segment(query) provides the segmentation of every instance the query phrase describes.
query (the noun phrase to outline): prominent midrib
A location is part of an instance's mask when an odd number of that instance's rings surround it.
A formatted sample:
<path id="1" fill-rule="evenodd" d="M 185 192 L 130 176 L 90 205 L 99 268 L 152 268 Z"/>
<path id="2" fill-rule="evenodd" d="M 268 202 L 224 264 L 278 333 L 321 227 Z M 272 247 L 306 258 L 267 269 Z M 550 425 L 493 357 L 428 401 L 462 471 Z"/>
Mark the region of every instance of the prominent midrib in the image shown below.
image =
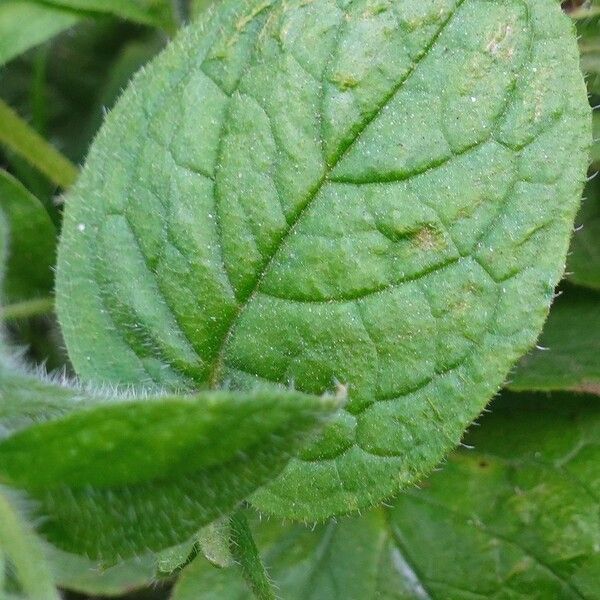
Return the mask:
<path id="1" fill-rule="evenodd" d="M 239 318 L 253 299 L 259 290 L 262 282 L 279 253 L 316 197 L 323 187 L 330 179 L 331 174 L 344 157 L 349 153 L 359 140 L 366 129 L 381 113 L 388 104 L 396 95 L 415 72 L 421 63 L 428 55 L 448 25 L 466 0 L 457 0 L 456 4 L 444 20 L 429 42 L 418 56 L 402 78 L 397 82 L 369 115 L 359 124 L 353 137 L 331 162 L 326 164 L 323 174 L 292 217 L 287 228 L 275 244 L 275 249 L 258 272 L 252 285 L 244 297 L 239 300 L 237 309 L 231 319 L 219 349 L 209 371 L 209 378 L 210 386 L 214 388 L 218 387 L 225 356 L 225 351 Z"/>

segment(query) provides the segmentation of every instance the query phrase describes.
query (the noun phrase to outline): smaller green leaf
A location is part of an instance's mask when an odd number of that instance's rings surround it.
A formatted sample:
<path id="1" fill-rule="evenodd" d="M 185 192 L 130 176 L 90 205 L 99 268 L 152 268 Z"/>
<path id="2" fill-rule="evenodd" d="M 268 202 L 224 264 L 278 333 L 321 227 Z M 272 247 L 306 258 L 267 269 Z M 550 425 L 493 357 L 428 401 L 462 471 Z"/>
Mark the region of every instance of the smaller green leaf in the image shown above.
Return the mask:
<path id="1" fill-rule="evenodd" d="M 5 557 L 9 560 L 15 571 L 23 590 L 31 600 L 59 600 L 59 596 L 54 584 L 44 556 L 42 545 L 28 524 L 24 519 L 16 505 L 16 497 L 12 497 L 11 492 L 0 487 L 0 546 Z"/>
<path id="2" fill-rule="evenodd" d="M 41 3 L 18 0 L 0 0 L 0 66 L 29 49 L 44 42 L 74 25 L 80 20 L 81 16 L 69 11 L 45 5 Z"/>
<path id="3" fill-rule="evenodd" d="M 585 289 L 569 287 L 561 297 L 556 300 L 537 347 L 521 360 L 508 388 L 517 391 L 533 390 L 538 391 L 567 390 L 600 394 L 600 293 Z"/>
<path id="4" fill-rule="evenodd" d="M 338 400 L 329 397 L 319 398 L 282 390 L 241 393 L 227 392 L 205 392 L 189 397 L 157 397 L 140 400 L 124 400 L 86 409 L 16 432 L 0 443 L 0 482 L 28 492 L 37 502 L 41 514 L 47 517 L 40 530 L 52 543 L 65 550 L 109 561 L 181 543 L 203 526 L 228 511 L 262 484 L 277 475 L 308 434 L 319 428 L 338 405 Z"/>
<path id="5" fill-rule="evenodd" d="M 53 271 L 56 255 L 56 230 L 48 214 L 40 201 L 27 190 L 20 182 L 5 171 L 0 169 L 0 209 L 7 219 L 9 232 L 8 260 L 4 284 L 3 299 L 5 303 L 11 303 L 51 294 L 53 287 Z"/>
<path id="6" fill-rule="evenodd" d="M 585 194 L 585 199 L 582 204 L 577 220 L 581 228 L 573 237 L 570 254 L 567 263 L 568 279 L 573 283 L 600 290 L 600 178 L 596 177 L 593 181 L 589 181 Z M 600 137 L 600 130 L 597 135 Z"/>

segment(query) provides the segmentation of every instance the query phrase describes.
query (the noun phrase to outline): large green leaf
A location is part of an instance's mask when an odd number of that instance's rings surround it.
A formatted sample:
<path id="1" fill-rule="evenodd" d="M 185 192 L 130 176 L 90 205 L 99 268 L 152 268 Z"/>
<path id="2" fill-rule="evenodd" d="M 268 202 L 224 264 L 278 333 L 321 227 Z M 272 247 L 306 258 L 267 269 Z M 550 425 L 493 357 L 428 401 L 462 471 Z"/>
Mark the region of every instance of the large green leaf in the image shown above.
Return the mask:
<path id="1" fill-rule="evenodd" d="M 545 391 L 560 390 L 580 391 L 600 394 L 600 293 L 582 289 L 568 288 L 556 302 L 552 309 L 537 348 L 532 351 L 521 360 L 508 386 L 516 391 L 531 390 Z"/>
<path id="2" fill-rule="evenodd" d="M 6 172 L 0 169 L 0 211 L 4 213 L 9 227 L 9 237 L 8 261 L 3 288 L 3 302 L 9 303 L 49 294 L 53 288 L 53 271 L 55 260 L 56 230 L 43 205 L 18 181 Z"/>
<path id="3" fill-rule="evenodd" d="M 105 401 L 102 405 L 89 407 L 19 430 L 0 442 L 0 483 L 25 491 L 36 501 L 37 509 L 44 519 L 39 529 L 52 543 L 66 550 L 112 561 L 150 550 L 158 550 L 184 541 L 202 526 L 234 508 L 238 502 L 277 474 L 308 434 L 316 429 L 338 404 L 334 398 L 315 398 L 290 391 L 236 392 L 202 392 L 194 396 Z"/>
<path id="4" fill-rule="evenodd" d="M 251 388 L 260 382 L 319 394 L 337 385 L 348 389 L 349 404 L 319 441 L 292 462 L 281 477 L 253 499 L 261 509 L 292 517 L 314 519 L 376 503 L 431 470 L 500 386 L 510 367 L 536 340 L 561 273 L 585 175 L 592 124 L 571 24 L 554 0 L 517 2 L 356 0 L 339 6 L 333 1 L 226 0 L 199 18 L 171 47 L 135 78 L 96 139 L 80 182 L 68 197 L 57 275 L 58 310 L 70 355 L 81 377 L 94 381 L 162 386 Z"/>
<path id="5" fill-rule="evenodd" d="M 422 489 L 403 493 L 391 507 L 384 507 L 359 518 L 338 520 L 312 529 L 300 526 L 284 528 L 264 522 L 256 527 L 259 545 L 267 548 L 262 556 L 285 600 L 414 600 L 475 600 L 484 598 L 542 600 L 551 598 L 597 600 L 600 596 L 600 479 L 599 460 L 600 415 L 597 398 L 562 395 L 538 396 L 513 395 L 496 402 L 480 427 L 471 432 L 469 440 L 476 448 L 455 453 L 443 468 L 423 484 Z M 181 575 L 172 600 L 210 600 L 250 598 L 236 569 L 216 569 L 199 558 Z"/>
<path id="6" fill-rule="evenodd" d="M 80 20 L 81 16 L 70 11 L 49 6 L 34 1 L 14 0 L 0 0 L 0 67 L 9 60 L 29 49 L 51 38 L 72 26 Z"/>

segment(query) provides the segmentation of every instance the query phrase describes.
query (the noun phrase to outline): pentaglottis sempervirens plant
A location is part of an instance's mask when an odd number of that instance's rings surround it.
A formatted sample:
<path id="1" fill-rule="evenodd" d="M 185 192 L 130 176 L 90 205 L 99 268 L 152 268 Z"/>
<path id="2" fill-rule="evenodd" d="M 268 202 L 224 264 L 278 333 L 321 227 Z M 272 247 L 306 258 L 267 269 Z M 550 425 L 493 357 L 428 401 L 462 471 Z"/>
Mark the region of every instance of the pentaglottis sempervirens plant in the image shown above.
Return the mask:
<path id="1" fill-rule="evenodd" d="M 585 229 L 572 243 L 567 278 L 539 343 L 538 338 L 561 279 L 588 169 L 592 134 L 591 112 L 579 60 L 600 25 L 595 5 L 561 7 L 555 0 L 270 0 L 226 0 L 212 5 L 152 2 L 6 2 L 0 5 L 0 29 L 8 31 L 0 60 L 11 61 L 2 74 L 13 107 L 0 100 L 0 136 L 8 169 L 0 173 L 0 237 L 4 254 L 3 317 L 7 327 L 0 365 L 0 561 L 10 567 L 1 583 L 9 597 L 58 598 L 58 587 L 91 595 L 121 595 L 140 587 L 151 597 L 192 598 L 600 598 L 600 536 L 597 395 L 600 389 L 598 347 L 600 244 L 595 235 L 599 185 L 592 179 L 580 217 Z M 51 67 L 51 45 L 81 61 L 87 47 L 114 48 L 116 27 L 132 40 L 116 60 L 108 50 L 96 57 L 79 98 Z M 104 120 L 100 116 L 136 68 L 146 63 L 185 18 L 195 16 L 162 52 L 139 71 Z M 28 72 L 35 79 L 30 125 L 18 113 L 30 110 L 18 92 Z M 76 161 L 87 155 L 82 171 L 39 134 L 52 127 L 57 143 Z M 46 358 L 66 374 L 49 376 L 23 364 Z M 508 388 L 461 444 L 466 429 L 505 384 Z M 63 97 L 54 117 L 41 117 L 45 97 Z M 37 49 L 33 47 L 75 25 L 85 43 L 65 34 Z M 59 126 L 61 114 L 81 115 L 80 129 Z M 49 317 L 55 307 L 69 358 L 62 353 L 57 323 Z M 93 81 L 103 70 L 112 76 L 103 86 Z M 25 359 L 14 349 L 20 344 L 31 347 Z M 129 29 L 114 16 L 139 23 Z"/>

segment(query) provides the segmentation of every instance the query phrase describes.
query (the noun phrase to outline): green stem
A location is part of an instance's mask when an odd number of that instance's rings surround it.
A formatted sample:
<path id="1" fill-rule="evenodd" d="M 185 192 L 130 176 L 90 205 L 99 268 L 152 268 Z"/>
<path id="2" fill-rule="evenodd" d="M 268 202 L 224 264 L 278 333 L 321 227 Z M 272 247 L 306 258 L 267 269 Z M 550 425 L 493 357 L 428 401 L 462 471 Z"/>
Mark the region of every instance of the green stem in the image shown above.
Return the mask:
<path id="1" fill-rule="evenodd" d="M 22 319 L 47 314 L 54 310 L 54 298 L 49 297 L 23 301 L 8 305 L 0 308 L 0 320 L 11 320 Z"/>
<path id="2" fill-rule="evenodd" d="M 244 579 L 258 600 L 276 600 L 276 595 L 268 575 L 260 557 L 247 521 L 242 511 L 240 510 L 230 517 L 230 549 L 234 559 L 240 566 Z"/>
<path id="3" fill-rule="evenodd" d="M 24 158 L 43 173 L 52 181 L 64 189 L 71 186 L 77 178 L 78 168 L 43 138 L 10 107 L 0 99 L 0 142 Z"/>

